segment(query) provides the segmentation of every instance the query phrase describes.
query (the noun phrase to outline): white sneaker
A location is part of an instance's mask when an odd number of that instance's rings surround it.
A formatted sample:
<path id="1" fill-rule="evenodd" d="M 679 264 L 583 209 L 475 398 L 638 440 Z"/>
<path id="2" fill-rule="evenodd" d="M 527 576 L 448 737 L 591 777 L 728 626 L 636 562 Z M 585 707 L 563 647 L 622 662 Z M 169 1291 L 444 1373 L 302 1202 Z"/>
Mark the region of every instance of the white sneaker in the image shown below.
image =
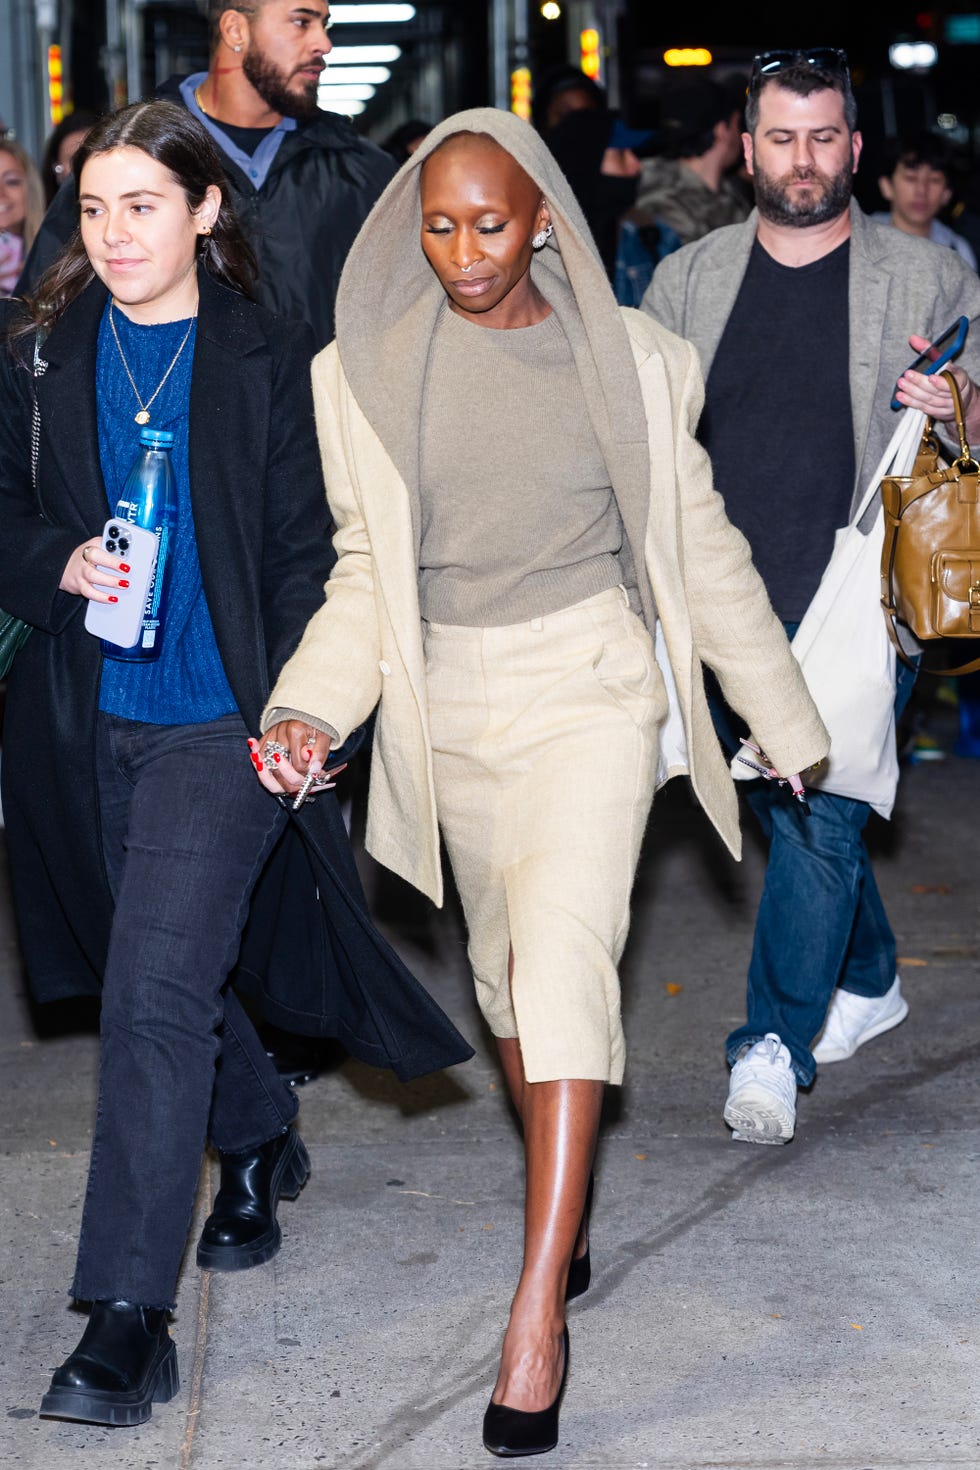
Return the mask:
<path id="1" fill-rule="evenodd" d="M 753 1045 L 734 1065 L 731 1072 L 729 1093 L 723 1116 L 725 1121 L 733 1130 L 733 1139 L 765 1144 L 782 1144 L 792 1139 L 795 1129 L 797 1082 L 790 1064 L 790 1054 L 776 1033 L 768 1033 L 763 1040 Z"/>
<path id="2" fill-rule="evenodd" d="M 896 975 L 894 982 L 884 996 L 866 997 L 854 994 L 838 987 L 835 991 L 819 1038 L 812 1048 L 815 1061 L 820 1064 L 848 1059 L 864 1043 L 900 1024 L 908 1013 L 908 1004 L 900 992 L 900 978 Z"/>

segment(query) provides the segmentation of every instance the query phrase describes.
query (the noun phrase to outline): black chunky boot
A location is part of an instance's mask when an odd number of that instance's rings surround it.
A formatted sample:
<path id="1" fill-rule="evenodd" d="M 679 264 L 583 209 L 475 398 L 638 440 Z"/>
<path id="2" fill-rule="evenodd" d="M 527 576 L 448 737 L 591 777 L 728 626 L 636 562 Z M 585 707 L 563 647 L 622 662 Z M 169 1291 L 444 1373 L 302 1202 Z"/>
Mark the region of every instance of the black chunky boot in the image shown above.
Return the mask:
<path id="1" fill-rule="evenodd" d="M 247 1269 L 270 1260 L 281 1247 L 281 1232 L 276 1216 L 279 1197 L 296 1198 L 310 1174 L 309 1156 L 296 1130 L 290 1127 L 281 1134 L 252 1151 L 220 1154 L 221 1180 L 213 1211 L 205 1223 L 197 1250 L 197 1264 L 203 1269 L 230 1271 Z"/>
<path id="2" fill-rule="evenodd" d="M 175 1346 L 168 1333 L 168 1310 L 143 1306 L 123 1300 L 94 1301 L 86 1328 L 77 1348 L 53 1375 L 51 1387 L 42 1400 L 39 1415 L 120 1427 L 136 1426 L 150 1420 L 152 1403 L 168 1402 L 178 1392 L 179 1384 Z"/>

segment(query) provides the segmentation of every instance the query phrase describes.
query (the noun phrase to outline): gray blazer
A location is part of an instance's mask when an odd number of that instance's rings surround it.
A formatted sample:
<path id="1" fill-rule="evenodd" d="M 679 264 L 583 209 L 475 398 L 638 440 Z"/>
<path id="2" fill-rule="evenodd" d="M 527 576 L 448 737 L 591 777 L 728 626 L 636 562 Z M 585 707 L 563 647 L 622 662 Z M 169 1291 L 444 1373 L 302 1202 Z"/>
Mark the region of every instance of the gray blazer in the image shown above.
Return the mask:
<path id="1" fill-rule="evenodd" d="M 856 470 L 852 514 L 894 433 L 897 415 L 889 406 L 895 381 L 914 355 L 907 342 L 911 332 L 932 339 L 961 314 L 969 317 L 972 325 L 957 363 L 976 381 L 980 379 L 980 279 L 953 250 L 872 221 L 852 200 L 849 296 L 850 334 L 849 368 Z M 756 235 L 758 215 L 755 210 L 744 223 L 720 228 L 662 259 L 641 305 L 655 318 L 696 346 L 705 378 L 737 296 Z M 773 424 L 773 443 L 791 444 L 791 424 Z M 816 323 L 814 347 L 819 349 L 819 329 Z"/>

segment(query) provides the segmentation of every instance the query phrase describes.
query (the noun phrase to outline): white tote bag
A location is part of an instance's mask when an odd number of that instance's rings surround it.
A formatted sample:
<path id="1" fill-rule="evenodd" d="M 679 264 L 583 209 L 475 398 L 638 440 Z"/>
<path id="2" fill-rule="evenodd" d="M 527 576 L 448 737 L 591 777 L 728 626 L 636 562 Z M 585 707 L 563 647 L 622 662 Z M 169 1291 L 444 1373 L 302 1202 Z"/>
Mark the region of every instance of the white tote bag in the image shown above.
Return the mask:
<path id="1" fill-rule="evenodd" d="M 790 645 L 831 738 L 830 755 L 808 785 L 867 803 L 884 818 L 891 816 L 899 775 L 894 716 L 896 658 L 880 603 L 880 565 L 884 531 L 883 512 L 880 508 L 868 535 L 858 529 L 886 474 L 907 475 L 912 468 L 925 420 L 925 413 L 906 409 L 850 523 L 836 533 L 834 548 L 820 583 Z M 730 769 L 737 779 L 753 779 L 751 770 L 735 758 Z"/>

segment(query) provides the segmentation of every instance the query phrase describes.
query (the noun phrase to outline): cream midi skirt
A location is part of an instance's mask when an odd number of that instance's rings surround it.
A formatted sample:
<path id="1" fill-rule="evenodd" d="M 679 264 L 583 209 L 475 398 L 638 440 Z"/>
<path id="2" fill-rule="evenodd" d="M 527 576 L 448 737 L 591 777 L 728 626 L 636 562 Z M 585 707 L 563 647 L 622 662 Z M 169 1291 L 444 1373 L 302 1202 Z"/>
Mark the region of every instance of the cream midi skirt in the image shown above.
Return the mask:
<path id="1" fill-rule="evenodd" d="M 613 588 L 571 607 L 521 624 L 485 628 L 423 623 L 437 814 L 464 912 L 478 1003 L 495 1037 L 519 1039 L 526 1078 L 531 1082 L 576 1078 L 621 1083 L 625 1058 L 617 967 L 628 932 L 630 894 L 656 779 L 658 727 L 667 714 L 667 695 L 648 632 L 632 611 L 622 588 Z M 513 980 L 508 982 L 508 956 L 513 948 Z"/>

